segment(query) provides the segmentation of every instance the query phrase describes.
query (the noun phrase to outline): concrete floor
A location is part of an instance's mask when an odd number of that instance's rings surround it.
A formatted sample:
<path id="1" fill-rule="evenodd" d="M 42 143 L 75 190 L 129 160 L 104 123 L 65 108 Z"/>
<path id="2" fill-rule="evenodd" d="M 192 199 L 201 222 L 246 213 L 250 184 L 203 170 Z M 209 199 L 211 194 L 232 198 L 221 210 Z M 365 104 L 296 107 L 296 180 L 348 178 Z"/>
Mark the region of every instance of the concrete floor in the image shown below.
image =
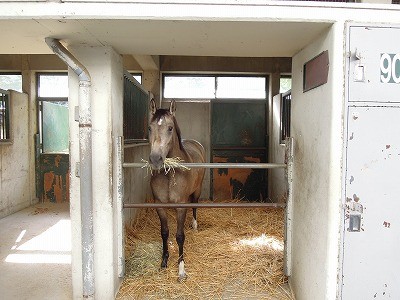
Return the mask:
<path id="1" fill-rule="evenodd" d="M 68 203 L 59 204 L 49 203 L 40 203 L 6 217 L 0 220 L 0 298 L 4 300 L 15 299 L 22 300 L 26 299 L 33 300 L 55 299 L 60 300 L 72 298 L 71 268 L 71 229 Z"/>

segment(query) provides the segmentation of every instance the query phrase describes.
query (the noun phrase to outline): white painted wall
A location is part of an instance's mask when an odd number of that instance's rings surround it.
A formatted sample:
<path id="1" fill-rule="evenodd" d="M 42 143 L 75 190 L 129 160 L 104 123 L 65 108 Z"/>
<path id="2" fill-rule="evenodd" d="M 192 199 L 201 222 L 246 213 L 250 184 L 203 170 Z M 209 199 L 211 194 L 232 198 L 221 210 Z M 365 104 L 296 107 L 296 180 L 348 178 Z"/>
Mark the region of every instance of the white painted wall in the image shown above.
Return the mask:
<path id="1" fill-rule="evenodd" d="M 4 217 L 15 212 L 31 205 L 33 200 L 32 195 L 34 195 L 33 185 L 31 185 L 31 175 L 34 171 L 34 164 L 30 160 L 31 158 L 29 148 L 29 120 L 28 111 L 29 107 L 27 94 L 21 93 L 14 91 L 10 91 L 11 129 L 12 143 L 0 144 L 0 218 Z"/>
<path id="2" fill-rule="evenodd" d="M 344 23 L 337 23 L 328 30 L 303 50 L 293 57 L 292 116 L 291 133 L 294 139 L 293 206 L 293 221 L 292 273 L 290 284 L 298 300 L 319 299 L 336 299 L 338 268 L 341 190 L 341 164 L 343 137 L 343 122 L 342 118 L 344 98 L 344 77 L 343 72 L 344 56 L 343 51 Z M 328 83 L 324 85 L 304 93 L 302 89 L 303 79 L 303 64 L 325 50 L 329 51 L 329 67 Z"/>
<path id="3" fill-rule="evenodd" d="M 272 104 L 270 116 L 272 116 L 272 120 L 270 123 L 272 128 L 270 130 L 271 134 L 269 152 L 270 150 L 270 163 L 284 163 L 285 155 L 285 145 L 280 143 L 280 132 L 281 110 L 280 101 L 281 103 L 281 94 L 279 94 L 274 96 L 272 100 Z M 269 189 L 269 196 L 273 202 L 284 202 L 287 192 L 287 186 L 285 178 L 285 170 L 281 168 L 277 169 L 270 169 L 268 173 Z"/>
<path id="4" fill-rule="evenodd" d="M 74 46 L 70 50 L 88 70 L 92 80 L 91 98 L 92 106 L 92 115 L 93 181 L 92 185 L 93 191 L 94 255 L 94 268 L 96 299 L 113 299 L 118 291 L 120 281 L 117 270 L 117 258 L 116 209 L 116 185 L 113 179 L 116 178 L 114 141 L 117 136 L 122 136 L 123 70 L 121 56 L 110 47 L 96 47 Z M 79 158 L 78 124 L 74 121 L 73 108 L 77 104 L 78 82 L 75 74 L 70 71 L 70 122 L 71 144 L 70 154 L 71 162 L 71 199 L 72 243 L 73 297 L 79 300 L 82 296 L 81 245 L 79 183 L 79 178 L 75 178 L 76 164 Z"/>

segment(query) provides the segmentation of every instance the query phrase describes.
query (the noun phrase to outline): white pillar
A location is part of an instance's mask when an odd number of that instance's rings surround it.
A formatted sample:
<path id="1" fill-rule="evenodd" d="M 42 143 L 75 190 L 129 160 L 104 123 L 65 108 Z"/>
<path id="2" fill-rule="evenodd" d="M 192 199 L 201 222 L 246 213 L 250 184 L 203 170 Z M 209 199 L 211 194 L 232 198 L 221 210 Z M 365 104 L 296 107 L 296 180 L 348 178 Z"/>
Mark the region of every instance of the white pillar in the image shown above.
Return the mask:
<path id="1" fill-rule="evenodd" d="M 119 287 L 120 281 L 117 270 L 117 232 L 116 207 L 115 203 L 117 196 L 115 185 L 116 172 L 115 167 L 116 155 L 114 142 L 116 136 L 122 136 L 123 108 L 123 70 L 121 56 L 110 47 L 71 46 L 70 50 L 73 54 L 87 69 L 90 74 L 92 82 L 91 95 L 92 131 L 93 179 L 92 183 L 93 193 L 94 259 L 95 293 L 95 299 L 114 299 Z M 70 152 L 71 166 L 71 194 L 72 248 L 73 297 L 78 300 L 82 294 L 81 245 L 79 185 L 79 178 L 75 177 L 76 164 L 79 160 L 78 124 L 74 120 L 74 106 L 78 105 L 78 80 L 73 72 L 69 72 L 70 84 L 70 136 L 71 146 Z"/>

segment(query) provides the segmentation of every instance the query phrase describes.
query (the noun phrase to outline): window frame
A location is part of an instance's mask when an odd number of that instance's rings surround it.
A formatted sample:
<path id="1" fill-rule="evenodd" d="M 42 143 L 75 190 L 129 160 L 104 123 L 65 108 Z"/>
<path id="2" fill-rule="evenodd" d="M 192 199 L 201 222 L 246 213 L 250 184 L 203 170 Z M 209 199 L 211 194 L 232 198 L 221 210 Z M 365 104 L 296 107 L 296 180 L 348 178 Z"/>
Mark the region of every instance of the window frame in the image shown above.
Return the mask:
<path id="1" fill-rule="evenodd" d="M 6 72 L 2 71 L 1 73 L 0 71 L 0 75 L 17 75 L 21 76 L 21 90 L 14 90 L 21 93 L 23 93 L 23 82 L 22 73 L 20 72 Z M 2 89 L 1 86 L 0 89 Z M 13 90 L 15 89 L 10 89 Z M 10 90 L 9 88 L 8 90 Z M 4 91 L 4 88 L 3 89 Z"/>
<path id="2" fill-rule="evenodd" d="M 269 73 L 239 73 L 241 72 L 233 73 L 196 73 L 192 72 L 188 73 L 182 72 L 162 72 L 161 77 L 161 96 L 163 100 L 169 101 L 174 100 L 178 102 L 199 102 L 222 101 L 227 101 L 225 100 L 234 101 L 241 101 L 249 99 L 256 101 L 265 101 L 268 99 L 269 89 Z M 184 77 L 214 77 L 214 96 L 207 98 L 183 97 L 182 98 L 166 97 L 164 93 L 165 89 L 165 76 Z M 265 98 L 256 98 L 252 97 L 246 98 L 222 97 L 217 97 L 218 81 L 219 77 L 240 77 L 265 78 L 265 87 L 264 85 L 265 93 Z"/>
<path id="3" fill-rule="evenodd" d="M 44 154 L 48 153 L 55 154 L 69 154 L 69 148 L 67 152 L 44 152 L 43 135 L 43 102 L 64 102 L 68 103 L 68 97 L 43 97 L 39 96 L 40 86 L 40 75 L 53 76 L 67 76 L 68 79 L 68 72 L 36 72 L 36 89 L 37 95 L 36 99 L 37 109 L 37 120 L 39 137 L 40 149 L 41 153 Z M 69 110 L 69 105 L 68 108 Z"/>
<path id="4" fill-rule="evenodd" d="M 2 131 L 4 130 L 5 137 L 1 137 L 3 133 L 3 132 L 0 133 L 0 140 L 0 144 L 12 144 L 12 126 L 11 113 L 10 96 L 10 92 L 7 90 L 0 89 L 1 98 L 0 103 L 4 101 L 5 103 L 4 113 L 0 113 L 0 116 L 5 118 L 4 123 L 0 124 L 3 125 L 0 127 Z"/>
<path id="5" fill-rule="evenodd" d="M 290 137 L 291 115 L 291 90 L 290 90 L 282 94 L 281 93 L 280 106 L 280 144 L 283 145 L 286 143 L 286 137 Z"/>
<path id="6" fill-rule="evenodd" d="M 280 84 L 279 93 L 284 94 L 290 91 L 291 91 L 293 81 L 292 80 L 292 75 L 290 74 L 281 74 L 280 77 Z M 291 85 L 289 89 L 285 91 L 280 90 L 282 89 L 281 82 L 282 79 L 291 79 Z"/>

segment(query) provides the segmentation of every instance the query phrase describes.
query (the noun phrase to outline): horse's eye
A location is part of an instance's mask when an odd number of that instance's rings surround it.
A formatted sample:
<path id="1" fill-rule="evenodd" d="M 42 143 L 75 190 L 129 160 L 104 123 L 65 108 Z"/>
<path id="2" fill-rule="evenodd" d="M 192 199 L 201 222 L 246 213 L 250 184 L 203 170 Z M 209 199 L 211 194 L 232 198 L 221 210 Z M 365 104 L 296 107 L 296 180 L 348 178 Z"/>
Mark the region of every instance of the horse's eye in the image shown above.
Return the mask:
<path id="1" fill-rule="evenodd" d="M 150 133 L 151 131 L 151 127 L 149 125 L 148 129 Z"/>
<path id="2" fill-rule="evenodd" d="M 169 126 L 168 129 L 169 132 L 172 132 L 173 128 L 172 126 Z"/>

